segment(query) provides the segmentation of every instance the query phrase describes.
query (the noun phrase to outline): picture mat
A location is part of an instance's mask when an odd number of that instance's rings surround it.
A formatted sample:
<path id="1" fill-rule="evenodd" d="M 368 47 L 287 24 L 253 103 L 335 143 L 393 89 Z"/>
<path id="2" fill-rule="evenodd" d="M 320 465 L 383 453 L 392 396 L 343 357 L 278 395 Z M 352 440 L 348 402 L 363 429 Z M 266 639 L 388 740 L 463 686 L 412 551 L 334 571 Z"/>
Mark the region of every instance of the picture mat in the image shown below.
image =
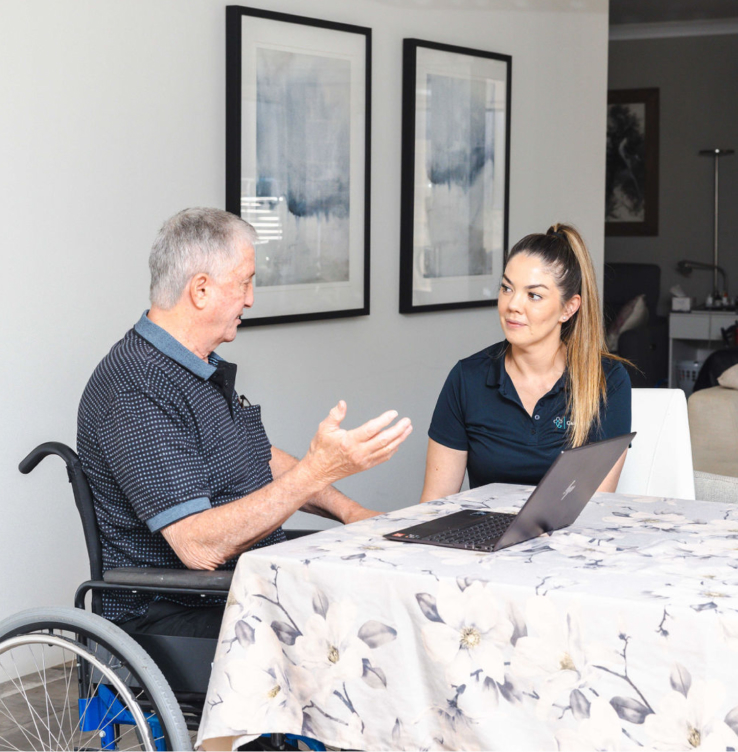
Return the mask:
<path id="1" fill-rule="evenodd" d="M 258 215 L 250 210 L 263 202 L 256 201 L 257 161 L 257 71 L 259 49 L 346 61 L 350 64 L 349 189 L 348 247 L 346 251 L 349 272 L 347 281 L 326 281 L 260 286 L 258 272 L 255 279 L 255 305 L 253 311 L 244 312 L 244 319 L 364 308 L 365 220 L 364 216 L 365 198 L 366 37 L 362 35 L 244 15 L 241 21 L 242 26 L 241 195 L 242 217 L 247 220 Z M 260 243 L 255 250 L 262 262 L 267 248 L 276 241 L 272 239 L 265 243 Z M 265 232 L 262 226 L 262 233 L 267 237 L 276 233 Z M 308 227 L 308 232 L 316 234 L 315 227 Z"/>
<path id="2" fill-rule="evenodd" d="M 420 47 L 416 47 L 415 176 L 412 302 L 414 306 L 446 304 L 460 301 L 495 300 L 498 293 L 504 250 L 505 175 L 506 171 L 507 75 L 508 65 L 503 61 Z M 432 213 L 445 215 L 441 221 L 450 221 L 445 240 L 464 244 L 464 219 L 454 228 L 454 208 L 459 208 L 459 191 L 431 184 L 428 166 L 432 156 L 428 137 L 429 121 L 435 115 L 429 110 L 430 90 L 435 78 L 451 79 L 474 88 L 484 87 L 485 109 L 484 149 L 493 148 L 493 161 L 487 153 L 479 177 L 484 187 L 481 203 L 482 216 L 479 224 L 483 239 L 483 246 L 488 255 L 487 273 L 452 276 L 428 276 L 425 272 L 425 250 L 433 241 Z"/>

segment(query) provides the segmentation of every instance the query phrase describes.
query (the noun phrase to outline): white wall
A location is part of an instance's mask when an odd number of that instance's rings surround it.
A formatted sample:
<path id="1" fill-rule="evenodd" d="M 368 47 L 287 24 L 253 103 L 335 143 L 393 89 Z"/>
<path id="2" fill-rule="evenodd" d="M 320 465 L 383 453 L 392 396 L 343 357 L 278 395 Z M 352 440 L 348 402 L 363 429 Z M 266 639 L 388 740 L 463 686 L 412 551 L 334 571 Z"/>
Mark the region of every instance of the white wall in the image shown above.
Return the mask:
<path id="1" fill-rule="evenodd" d="M 0 4 L 0 215 L 3 284 L 0 334 L 5 361 L 0 373 L 0 617 L 31 605 L 70 604 L 75 585 L 86 576 L 82 537 L 60 460 L 48 459 L 28 478 L 17 473 L 17 462 L 40 441 L 58 440 L 74 445 L 77 402 L 93 367 L 147 306 L 147 251 L 162 220 L 187 205 L 224 205 L 224 3 L 220 0 L 3 0 Z M 598 269 L 603 256 L 604 146 L 607 39 L 607 0 L 589 0 L 576 11 L 551 10 L 572 3 L 530 2 L 527 10 L 516 9 L 514 0 L 495 0 L 492 10 L 470 10 L 439 0 L 429 10 L 423 2 L 365 0 L 251 0 L 254 6 L 373 27 L 372 290 L 370 317 L 245 330 L 221 353 L 239 364 L 238 388 L 263 406 L 264 421 L 274 443 L 293 453 L 303 453 L 319 420 L 340 397 L 348 401 L 350 426 L 392 406 L 413 419 L 416 430 L 391 463 L 340 485 L 366 505 L 385 510 L 415 503 L 421 489 L 427 428 L 438 391 L 453 362 L 501 338 L 495 309 L 406 316 L 398 315 L 398 267 L 402 38 L 412 37 L 513 54 L 510 240 L 545 228 L 554 220 L 574 221 L 588 238 Z"/>

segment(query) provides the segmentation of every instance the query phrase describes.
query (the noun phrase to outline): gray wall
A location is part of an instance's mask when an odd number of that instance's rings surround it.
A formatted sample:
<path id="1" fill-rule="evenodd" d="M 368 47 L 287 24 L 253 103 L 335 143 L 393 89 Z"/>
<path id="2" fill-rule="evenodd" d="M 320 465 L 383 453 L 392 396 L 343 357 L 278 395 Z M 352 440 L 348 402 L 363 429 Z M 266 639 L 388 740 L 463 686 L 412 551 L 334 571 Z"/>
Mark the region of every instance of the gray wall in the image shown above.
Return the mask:
<path id="1" fill-rule="evenodd" d="M 700 150 L 714 147 L 738 149 L 738 35 L 724 35 L 619 41 L 610 42 L 608 84 L 610 89 L 659 87 L 660 91 L 660 202 L 659 233 L 657 237 L 607 237 L 605 243 L 605 262 L 632 261 L 658 263 L 661 267 L 661 311 L 666 312 L 669 306 L 669 288 L 676 283 L 702 304 L 712 288 L 712 271 L 695 271 L 690 278 L 681 277 L 674 268 L 679 260 L 688 259 L 713 263 L 713 158 L 697 156 Z M 722 158 L 720 164 L 720 215 L 719 234 L 720 264 L 726 269 L 731 295 L 738 295 L 738 154 Z"/>
<path id="2" fill-rule="evenodd" d="M 147 307 L 149 246 L 163 220 L 186 205 L 223 205 L 225 133 L 224 0 L 1 0 L 0 5 L 0 239 L 5 285 L 0 301 L 0 341 L 5 360 L 0 381 L 0 618 L 29 605 L 71 604 L 75 585 L 86 576 L 82 537 L 60 461 L 48 459 L 28 478 L 18 474 L 17 463 L 35 444 L 52 439 L 75 444 L 77 402 L 93 368 Z M 246 329 L 221 354 L 239 364 L 238 389 L 262 405 L 265 425 L 275 445 L 302 455 L 318 423 L 341 397 L 349 403 L 347 426 L 352 427 L 390 407 L 412 417 L 416 431 L 389 464 L 346 480 L 341 488 L 372 508 L 387 510 L 416 503 L 421 489 L 428 422 L 441 384 L 455 361 L 501 338 L 497 310 L 484 309 L 405 316 L 398 314 L 401 89 L 402 39 L 411 36 L 513 55 L 510 238 L 514 240 L 558 220 L 576 222 L 590 243 L 596 267 L 602 269 L 603 245 L 607 40 L 607 0 L 545 5 L 544 10 L 521 7 L 517 0 L 495 1 L 493 10 L 441 8 L 367 0 L 251 0 L 248 5 L 373 27 L 372 236 L 371 316 L 360 318 Z"/>

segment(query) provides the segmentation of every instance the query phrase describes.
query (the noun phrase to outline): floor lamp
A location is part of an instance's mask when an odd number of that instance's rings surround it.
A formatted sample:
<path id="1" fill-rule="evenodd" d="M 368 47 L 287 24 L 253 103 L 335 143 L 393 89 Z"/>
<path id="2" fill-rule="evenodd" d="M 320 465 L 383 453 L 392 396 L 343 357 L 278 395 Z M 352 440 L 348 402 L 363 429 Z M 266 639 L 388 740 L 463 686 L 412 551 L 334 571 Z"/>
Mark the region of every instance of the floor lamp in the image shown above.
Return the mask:
<path id="1" fill-rule="evenodd" d="M 720 158 L 734 154 L 734 149 L 724 149 L 716 148 L 698 151 L 700 156 L 712 156 L 714 159 L 714 236 L 713 259 L 713 299 L 717 301 L 720 296 L 718 285 L 719 255 L 718 257 L 718 229 L 719 207 L 719 164 Z"/>

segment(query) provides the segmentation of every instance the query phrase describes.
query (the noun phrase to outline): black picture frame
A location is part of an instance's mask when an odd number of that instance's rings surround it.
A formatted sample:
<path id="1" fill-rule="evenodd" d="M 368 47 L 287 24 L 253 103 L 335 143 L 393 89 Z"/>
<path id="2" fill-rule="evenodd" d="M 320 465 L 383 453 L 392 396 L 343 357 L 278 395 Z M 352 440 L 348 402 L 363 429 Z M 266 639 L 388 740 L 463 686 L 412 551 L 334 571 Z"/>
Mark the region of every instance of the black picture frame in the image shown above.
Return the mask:
<path id="1" fill-rule="evenodd" d="M 508 247 L 509 209 L 512 57 L 508 55 L 410 38 L 403 40 L 403 97 L 400 261 L 400 313 L 416 313 L 496 305 L 499 284 Z"/>
<path id="2" fill-rule="evenodd" d="M 256 251 L 255 300 L 253 309 L 244 312 L 242 327 L 369 315 L 370 309 L 370 194 L 372 33 L 370 28 L 235 5 L 226 7 L 226 209 L 254 224 L 260 236 Z"/>
<path id="3" fill-rule="evenodd" d="M 644 89 L 608 90 L 606 193 L 605 222 L 605 235 L 610 236 L 658 236 L 659 206 L 659 88 Z"/>

